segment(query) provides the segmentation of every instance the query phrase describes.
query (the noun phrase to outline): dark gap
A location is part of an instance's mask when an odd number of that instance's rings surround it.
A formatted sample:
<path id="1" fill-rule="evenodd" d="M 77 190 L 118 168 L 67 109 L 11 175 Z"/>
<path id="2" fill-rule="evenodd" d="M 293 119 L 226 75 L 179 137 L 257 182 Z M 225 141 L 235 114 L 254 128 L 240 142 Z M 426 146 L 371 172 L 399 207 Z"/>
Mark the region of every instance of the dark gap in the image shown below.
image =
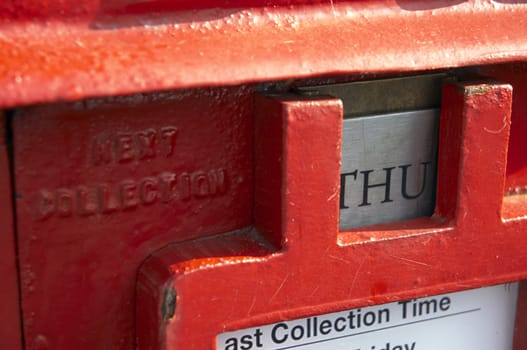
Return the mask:
<path id="1" fill-rule="evenodd" d="M 12 201 L 11 199 L 13 218 L 13 227 L 16 258 L 16 264 L 18 279 L 17 283 L 18 291 L 19 314 L 20 318 L 20 333 L 22 348 L 25 349 L 26 345 L 24 327 L 24 322 L 22 300 L 22 283 L 21 268 L 19 256 L 18 223 L 17 225 L 17 202 L 18 195 L 16 191 L 14 167 L 14 150 L 12 122 L 16 114 L 16 110 L 7 110 L 4 112 L 6 120 L 6 144 L 8 153 L 10 184 L 12 191 Z"/>

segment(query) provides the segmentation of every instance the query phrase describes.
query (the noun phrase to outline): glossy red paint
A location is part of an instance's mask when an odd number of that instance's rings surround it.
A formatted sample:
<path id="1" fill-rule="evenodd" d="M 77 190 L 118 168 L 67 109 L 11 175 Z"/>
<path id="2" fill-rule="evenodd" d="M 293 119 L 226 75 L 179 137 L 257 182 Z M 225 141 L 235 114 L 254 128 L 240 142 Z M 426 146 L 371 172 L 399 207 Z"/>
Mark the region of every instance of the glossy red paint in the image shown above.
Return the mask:
<path id="1" fill-rule="evenodd" d="M 19 297 L 18 284 L 18 271 L 16 263 L 15 235 L 14 228 L 12 203 L 11 178 L 6 137 L 6 119 L 0 111 L 0 276 L 2 276 L 2 281 L 0 289 L 0 299 L 1 303 L 0 312 L 0 348 L 5 349 L 22 350 Z"/>
<path id="2" fill-rule="evenodd" d="M 224 6 L 228 2 L 212 1 L 192 2 L 208 9 L 196 10 L 166 10 L 164 1 L 88 1 L 84 2 L 12 0 L 0 3 L 0 87 L 0 106 L 16 106 L 61 100 L 75 100 L 88 97 L 117 95 L 149 91 L 316 77 L 345 74 L 396 73 L 498 63 L 525 59 L 527 30 L 527 6 L 526 2 L 480 0 L 460 1 L 443 0 L 437 1 L 392 0 L 380 1 L 249 1 L 241 8 Z M 105 2 L 117 7 L 117 14 L 104 9 Z M 134 11 L 130 7 L 144 5 L 145 9 Z M 177 1 L 170 4 L 185 4 Z"/>
<path id="3" fill-rule="evenodd" d="M 1 271 L 0 348 L 21 349 L 21 338 L 18 303 L 21 299 L 26 349 L 133 349 L 137 338 L 140 349 L 210 349 L 217 333 L 283 319 L 527 278 L 526 240 L 527 188 L 525 153 L 527 74 L 524 63 L 527 59 L 527 2 L 502 0 L 375 1 L 259 0 L 208 1 L 166 0 L 66 1 L 0 0 L 0 108 L 19 108 L 13 116 L 14 163 L 21 297 L 17 291 L 10 169 L 4 137 L 5 120 L 0 121 L 0 267 Z M 253 106 L 254 83 L 281 82 L 276 85 L 281 91 L 301 81 L 316 84 L 478 65 L 475 71 L 511 84 L 514 92 L 506 84 L 468 82 L 446 87 L 443 99 L 437 209 L 433 217 L 342 232 L 337 231 L 338 176 L 341 106 L 334 98 L 259 97 Z M 526 291 L 521 287 L 516 350 L 527 348 L 524 336 Z"/>
<path id="4" fill-rule="evenodd" d="M 19 111 L 13 120 L 15 185 L 18 194 L 17 213 L 19 252 L 21 270 L 24 334 L 28 349 L 134 349 L 134 291 L 136 272 L 141 263 L 153 252 L 172 242 L 179 242 L 245 227 L 251 224 L 252 182 L 252 134 L 251 99 L 247 88 L 197 89 L 191 93 L 165 93 L 83 101 L 75 103 L 33 107 Z"/>
<path id="5" fill-rule="evenodd" d="M 182 246 L 168 247 L 154 254 L 140 269 L 137 287 L 137 333 L 139 349 L 214 349 L 215 335 L 226 331 L 350 308 L 525 279 L 527 262 L 524 220 L 505 221 L 502 215 L 512 96 L 512 86 L 490 82 L 462 82 L 445 86 L 441 116 L 438 199 L 434 217 L 343 232 L 338 231 L 338 183 L 342 109 L 339 101 L 322 97 L 277 96 L 257 98 L 255 109 L 255 169 L 265 170 L 255 174 L 254 230 L 231 235 L 244 235 L 247 243 L 242 246 L 221 238 L 186 245 L 192 256 L 182 257 Z M 220 243 L 228 246 L 213 252 L 199 248 L 204 245 L 213 245 Z M 274 246 L 267 255 L 262 255 L 262 240 Z M 516 349 L 524 349 L 527 345 L 523 338 L 517 338 Z M 173 307 L 166 313 L 167 294 Z"/>

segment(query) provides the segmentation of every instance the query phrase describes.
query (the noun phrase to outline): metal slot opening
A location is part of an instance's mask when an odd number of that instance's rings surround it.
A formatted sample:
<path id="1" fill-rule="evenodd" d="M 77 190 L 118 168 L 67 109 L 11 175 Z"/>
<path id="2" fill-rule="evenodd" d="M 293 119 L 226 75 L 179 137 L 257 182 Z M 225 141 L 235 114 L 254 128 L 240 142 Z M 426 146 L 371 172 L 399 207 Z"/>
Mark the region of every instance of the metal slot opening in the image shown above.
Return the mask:
<path id="1" fill-rule="evenodd" d="M 339 225 L 341 230 L 399 221 L 420 217 L 432 216 L 435 204 L 439 119 L 439 107 L 441 103 L 441 90 L 444 74 L 427 75 L 303 88 L 299 90 L 304 93 L 331 95 L 343 100 L 345 118 L 343 122 L 340 203 L 340 218 Z"/>

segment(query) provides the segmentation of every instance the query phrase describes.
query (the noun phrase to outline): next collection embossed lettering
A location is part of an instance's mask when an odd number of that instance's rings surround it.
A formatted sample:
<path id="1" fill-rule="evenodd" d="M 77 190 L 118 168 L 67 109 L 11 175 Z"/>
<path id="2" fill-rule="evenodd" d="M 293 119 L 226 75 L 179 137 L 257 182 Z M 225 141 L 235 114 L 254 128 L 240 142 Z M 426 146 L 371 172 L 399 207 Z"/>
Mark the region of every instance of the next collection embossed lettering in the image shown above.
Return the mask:
<path id="1" fill-rule="evenodd" d="M 104 165 L 112 163 L 126 163 L 135 160 L 142 160 L 156 157 L 157 156 L 169 157 L 173 155 L 175 150 L 175 146 L 178 129 L 173 126 L 167 126 L 156 129 L 152 128 L 134 132 L 119 132 L 109 135 L 100 135 L 93 140 L 91 151 L 91 165 Z"/>
<path id="2" fill-rule="evenodd" d="M 39 194 L 38 209 L 40 219 L 47 219 L 51 217 L 89 216 L 97 214 L 107 214 L 135 209 L 140 206 L 147 206 L 157 203 L 169 203 L 175 201 L 184 201 L 194 198 L 208 198 L 226 193 L 228 183 L 224 168 L 207 171 L 198 171 L 190 173 L 184 172 L 178 174 L 170 172 L 164 172 L 156 176 L 146 177 L 139 180 L 128 179 L 116 184 L 101 183 L 91 186 L 78 186 L 74 188 L 61 188 L 54 190 L 41 190 Z"/>

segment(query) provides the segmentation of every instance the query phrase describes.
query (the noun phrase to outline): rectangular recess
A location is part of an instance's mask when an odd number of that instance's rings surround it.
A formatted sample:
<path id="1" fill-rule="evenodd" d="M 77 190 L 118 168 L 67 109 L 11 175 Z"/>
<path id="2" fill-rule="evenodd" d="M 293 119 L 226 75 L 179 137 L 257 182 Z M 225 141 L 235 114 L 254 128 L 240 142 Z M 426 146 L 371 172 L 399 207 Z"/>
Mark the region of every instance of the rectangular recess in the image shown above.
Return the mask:
<path id="1" fill-rule="evenodd" d="M 527 61 L 520 61 L 494 65 L 477 67 L 478 74 L 490 77 L 495 80 L 510 84 L 513 88 L 510 121 L 510 130 L 507 151 L 506 171 L 502 215 L 503 221 L 520 220 L 527 218 L 527 158 L 524 153 L 527 148 L 527 139 L 525 136 L 527 132 Z"/>
<path id="2" fill-rule="evenodd" d="M 427 75 L 301 88 L 301 93 L 332 95 L 343 100 L 345 118 L 343 122 L 339 228 L 343 230 L 416 218 L 431 216 L 435 208 L 436 164 L 438 145 L 439 115 L 439 107 L 441 103 L 441 88 L 445 74 L 431 74 Z"/>
<path id="3" fill-rule="evenodd" d="M 527 132 L 527 62 L 517 62 L 515 63 L 487 68 L 490 74 L 498 79 L 502 80 L 509 83 L 513 86 L 513 95 L 511 116 L 510 135 L 507 152 L 507 171 L 505 181 L 505 194 L 503 204 L 503 219 L 508 220 L 525 219 L 527 216 L 527 158 L 525 154 L 527 147 L 527 139 L 525 136 Z"/>

